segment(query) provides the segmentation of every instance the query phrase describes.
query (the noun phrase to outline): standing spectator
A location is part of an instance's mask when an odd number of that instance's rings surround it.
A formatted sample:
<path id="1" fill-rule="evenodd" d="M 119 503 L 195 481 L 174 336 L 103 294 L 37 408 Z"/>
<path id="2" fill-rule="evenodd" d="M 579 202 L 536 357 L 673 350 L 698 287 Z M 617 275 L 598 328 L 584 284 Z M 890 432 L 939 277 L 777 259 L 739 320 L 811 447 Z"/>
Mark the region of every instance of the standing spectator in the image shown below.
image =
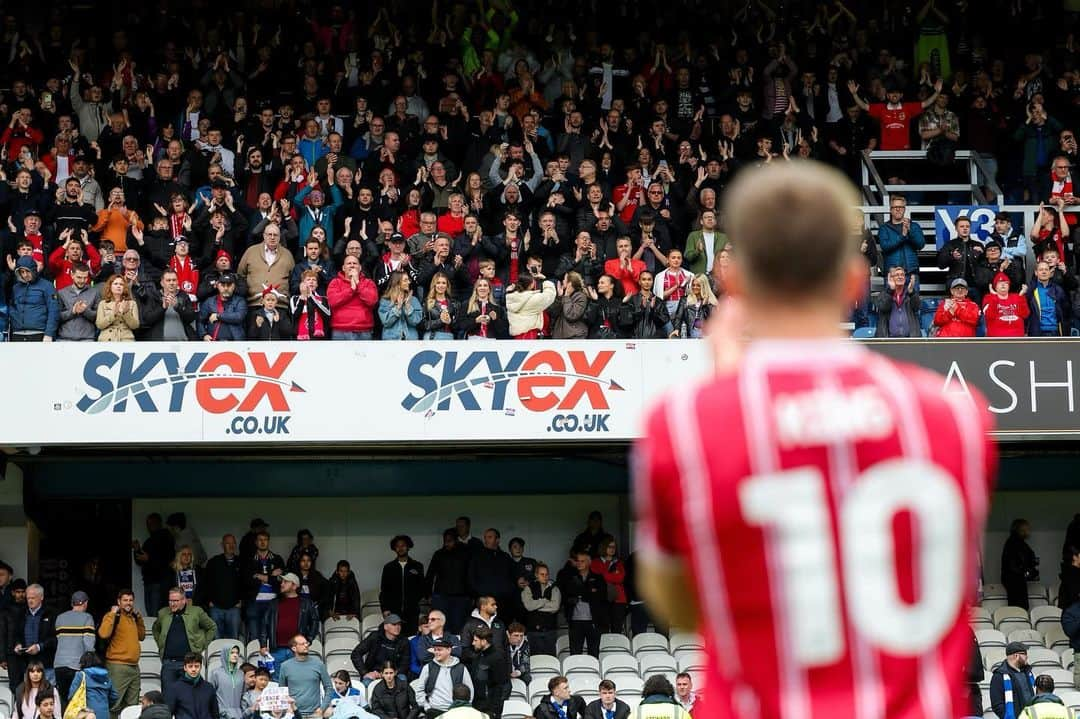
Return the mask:
<path id="1" fill-rule="evenodd" d="M 416 701 L 423 709 L 426 716 L 436 716 L 448 710 L 455 700 L 455 690 L 462 686 L 467 688 L 469 701 L 473 696 L 473 683 L 468 671 L 458 658 L 451 655 L 452 645 L 447 639 L 434 642 L 433 647 L 434 658 L 424 666 L 417 681 L 419 689 L 416 696 Z"/>
<path id="2" fill-rule="evenodd" d="M 968 289 L 967 282 L 962 278 L 955 278 L 950 284 L 950 296 L 939 304 L 934 316 L 933 323 L 938 329 L 937 337 L 974 337 L 980 314 L 979 306 L 968 298 Z"/>
<path id="3" fill-rule="evenodd" d="M 893 194 L 890 198 L 890 213 L 889 220 L 879 225 L 877 240 L 884 257 L 884 267 L 889 268 L 899 266 L 908 274 L 917 277 L 919 270 L 919 261 L 918 254 L 925 245 L 925 238 L 921 226 L 907 217 L 907 201 L 905 195 Z"/>
<path id="4" fill-rule="evenodd" d="M 57 334 L 60 312 L 59 303 L 55 289 L 51 283 L 39 276 L 38 265 L 31 256 L 21 256 L 15 263 L 15 282 L 11 292 L 11 298 L 9 318 L 10 340 L 14 342 L 52 342 Z"/>
<path id="5" fill-rule="evenodd" d="M 1001 557 L 1001 582 L 1006 589 L 1009 606 L 1028 608 L 1027 582 L 1039 582 L 1039 559 L 1027 542 L 1030 535 L 1030 524 L 1024 519 L 1015 519 L 1011 524 L 1009 536 L 1004 544 Z"/>
<path id="6" fill-rule="evenodd" d="M 1054 139 L 1063 129 L 1061 124 L 1056 118 L 1049 116 L 1044 106 L 1040 103 L 1030 102 L 1025 106 L 1026 121 L 1017 127 L 1012 136 L 1013 142 L 1022 143 L 1021 166 L 1023 190 L 1027 191 L 1027 202 L 1031 204 L 1047 199 L 1050 188 L 1044 179 L 1049 177 Z"/>
<path id="7" fill-rule="evenodd" d="M 204 341 L 233 341 L 245 339 L 245 323 L 247 313 L 243 298 L 235 294 L 237 283 L 237 276 L 230 272 L 222 272 L 217 281 L 217 294 L 201 303 L 199 311 L 199 330 Z"/>
<path id="8" fill-rule="evenodd" d="M 455 633 L 460 632 L 469 612 L 468 568 L 470 552 L 466 545 L 458 541 L 458 535 L 456 529 L 448 529 L 443 532 L 443 547 L 435 551 L 429 563 L 426 580 L 431 596 L 432 607 L 445 613 L 447 629 Z"/>
<path id="9" fill-rule="evenodd" d="M 172 587 L 178 587 L 184 592 L 189 604 L 205 604 L 202 596 L 203 588 L 201 584 L 203 577 L 201 569 L 195 565 L 194 556 L 191 546 L 183 545 L 178 547 L 174 560 L 170 565 L 170 571 L 163 581 L 163 591 L 167 591 Z"/>
<path id="10" fill-rule="evenodd" d="M 308 269 L 302 272 L 298 294 L 291 296 L 289 305 L 297 340 L 304 341 L 314 340 L 320 341 L 329 338 L 330 322 L 330 308 L 324 296 L 317 291 L 321 275 L 315 270 Z"/>
<path id="11" fill-rule="evenodd" d="M 310 639 L 302 633 L 291 637 L 289 644 L 293 657 L 281 663 L 278 673 L 279 685 L 289 688 L 289 694 L 296 703 L 296 707 L 302 717 L 320 716 L 327 708 L 335 695 L 334 686 L 325 665 L 320 658 L 310 655 Z"/>
<path id="12" fill-rule="evenodd" d="M 279 589 L 280 593 L 270 604 L 264 624 L 263 632 L 258 636 L 261 653 L 265 656 L 272 654 L 278 677 L 285 660 L 292 656 L 293 642 L 297 636 L 306 637 L 309 642 L 319 636 L 320 626 L 317 604 L 309 597 L 299 594 L 299 579 L 295 573 L 290 572 L 280 575 Z"/>
<path id="13" fill-rule="evenodd" d="M 529 642 L 538 654 L 556 655 L 557 616 L 562 604 L 562 597 L 559 587 L 550 577 L 550 570 L 546 564 L 541 563 L 536 566 L 536 579 L 528 584 L 522 591 L 521 600 L 527 615 L 527 625 Z"/>
<path id="14" fill-rule="evenodd" d="M 587 525 L 584 531 L 576 536 L 572 545 L 574 552 L 583 551 L 587 553 L 593 558 L 600 557 L 600 548 L 603 541 L 613 536 L 603 528 L 603 514 L 597 510 L 592 510 L 587 517 Z"/>
<path id="15" fill-rule="evenodd" d="M 500 546 L 501 534 L 495 528 L 489 528 L 483 532 L 483 546 L 473 551 L 468 567 L 469 586 L 472 594 L 477 597 L 489 596 L 494 598 L 499 605 L 507 608 L 516 603 L 512 596 L 518 592 L 517 579 L 517 568 L 512 558 Z"/>
<path id="16" fill-rule="evenodd" d="M 419 715 L 420 709 L 414 691 L 408 683 L 398 680 L 396 667 L 390 662 L 386 662 L 380 669 L 381 682 L 376 683 L 372 690 L 368 710 L 381 719 L 416 719 Z"/>
<path id="17" fill-rule="evenodd" d="M 9 676 L 20 677 L 25 674 L 26 668 L 31 661 L 39 661 L 44 666 L 47 680 L 54 684 L 56 679 L 53 665 L 57 644 L 55 628 L 55 613 L 44 606 L 44 588 L 38 584 L 31 584 L 25 590 L 26 603 L 24 607 L 15 607 L 8 617 L 9 646 L 13 645 L 13 655 L 9 655 L 8 666 Z"/>
<path id="18" fill-rule="evenodd" d="M 647 269 L 644 261 L 632 257 L 632 244 L 629 237 L 620 237 L 616 242 L 616 249 L 617 257 L 606 261 L 604 267 L 604 274 L 612 277 L 620 283 L 624 296 L 631 295 L 638 291 L 638 279 L 641 273 Z"/>
<path id="19" fill-rule="evenodd" d="M 346 617 L 351 618 L 359 615 L 361 611 L 361 600 L 360 591 L 355 577 L 347 560 L 340 560 L 337 564 L 335 572 L 329 579 L 327 584 L 325 615 L 332 618 Z"/>
<path id="20" fill-rule="evenodd" d="M 1048 263 L 1044 261 L 1036 262 L 1034 279 L 1027 294 L 1029 309 L 1027 333 L 1031 337 L 1050 336 L 1069 336 L 1072 311 L 1067 294 L 1061 286 L 1052 282 L 1052 272 Z"/>
<path id="21" fill-rule="evenodd" d="M 1000 719 L 1013 719 L 1019 717 L 1026 707 L 1032 704 L 1034 697 L 1034 689 L 1035 681 L 1027 661 L 1028 647 L 1021 642 L 1011 642 L 1005 647 L 1006 658 L 994 668 L 989 690 L 991 708 Z"/>
<path id="22" fill-rule="evenodd" d="M 96 314 L 101 295 L 99 291 L 90 284 L 90 268 L 82 263 L 74 264 L 71 271 L 71 284 L 58 291 L 57 296 L 60 309 L 57 339 L 67 341 L 95 341 L 97 333 L 96 323 Z"/>
<path id="23" fill-rule="evenodd" d="M 262 300 L 262 291 L 268 287 L 283 292 L 287 291 L 289 281 L 295 262 L 290 252 L 281 246 L 281 228 L 275 224 L 267 224 L 263 231 L 262 243 L 250 246 L 243 254 L 237 266 L 236 274 L 245 280 L 248 290 L 247 302 L 250 307 L 260 306 Z M 279 306 L 283 309 L 286 305 L 279 301 Z"/>
<path id="24" fill-rule="evenodd" d="M 181 678 L 187 670 L 185 657 L 193 652 L 201 656 L 215 636 L 216 626 L 206 613 L 198 606 L 189 605 L 183 590 L 175 586 L 167 592 L 168 606 L 160 610 L 152 629 L 152 635 L 158 647 L 162 661 L 161 676 L 161 684 L 164 694 L 169 697 L 172 685 Z"/>
<path id="25" fill-rule="evenodd" d="M 221 654 L 221 664 L 212 671 L 208 681 L 215 687 L 218 706 L 221 712 L 222 719 L 242 719 L 242 696 L 245 690 L 245 684 L 244 673 L 241 668 L 243 646 L 237 642 L 222 647 Z"/>
<path id="26" fill-rule="evenodd" d="M 581 273 L 574 271 L 565 272 L 564 278 L 558 287 L 558 296 L 550 308 L 553 319 L 551 336 L 555 339 L 587 339 L 589 327 L 586 318 L 589 299 Z"/>
<path id="27" fill-rule="evenodd" d="M 533 712 L 536 719 L 584 719 L 587 706 L 585 701 L 581 697 L 571 694 L 569 680 L 564 676 L 555 676 L 550 679 L 548 683 L 549 694 L 544 696 Z"/>
<path id="28" fill-rule="evenodd" d="M 412 284 L 409 274 L 403 271 L 392 271 L 378 306 L 379 319 L 382 326 L 381 340 L 414 340 L 420 338 L 417 328 L 423 319 L 423 311 L 420 301 L 413 295 Z"/>
<path id="29" fill-rule="evenodd" d="M 96 635 L 93 617 L 87 611 L 89 597 L 84 591 L 77 591 L 71 597 L 71 609 L 56 617 L 56 639 L 57 645 L 54 666 L 57 687 L 62 697 L 67 697 L 76 672 L 81 668 L 80 661 L 87 652 L 93 652 L 95 648 Z"/>
<path id="30" fill-rule="evenodd" d="M 473 707 L 488 714 L 493 719 L 500 719 L 505 700 L 509 697 L 511 688 L 509 664 L 506 651 L 493 645 L 493 633 L 490 627 L 478 627 L 472 635 L 471 644 L 462 650 L 473 681 L 474 689 Z"/>
<path id="31" fill-rule="evenodd" d="M 725 233 L 719 231 L 717 214 L 716 210 L 706 209 L 700 213 L 701 228 L 691 232 L 687 238 L 684 258 L 687 270 L 696 275 L 706 273 L 713 265 L 720 253 L 728 243 L 728 239 Z"/>
<path id="32" fill-rule="evenodd" d="M 480 596 L 476 602 L 476 608 L 463 626 L 461 634 L 461 641 L 463 650 L 472 645 L 472 636 L 478 628 L 486 627 L 492 630 L 492 643 L 499 649 L 505 652 L 507 643 L 506 630 L 506 625 L 497 614 L 498 610 L 498 601 L 492 596 Z"/>
<path id="33" fill-rule="evenodd" d="M 600 543 L 600 556 L 592 560 L 591 571 L 603 579 L 606 586 L 605 612 L 597 621 L 601 633 L 624 633 L 627 613 L 627 604 L 625 588 L 625 566 L 617 555 L 617 545 L 614 538 L 607 538 Z"/>
<path id="34" fill-rule="evenodd" d="M 642 699 L 637 711 L 637 719 L 691 719 L 689 712 L 683 708 L 675 697 L 675 691 L 670 682 L 663 674 L 650 676 L 646 681 L 641 693 Z"/>
<path id="35" fill-rule="evenodd" d="M 336 340 L 373 340 L 374 318 L 374 309 L 378 302 L 378 294 L 374 282 L 362 273 L 359 260 L 350 254 L 344 259 L 341 272 L 328 284 L 327 297 L 331 310 L 330 320 L 333 333 L 332 338 Z"/>
<path id="36" fill-rule="evenodd" d="M 985 317 L 988 337 L 1025 337 L 1026 321 L 1030 313 L 1028 301 L 1019 294 L 1010 292 L 1010 282 L 1007 274 L 999 272 L 994 278 L 991 290 L 983 299 L 983 313 Z"/>
<path id="37" fill-rule="evenodd" d="M 880 123 L 880 139 L 879 150 L 910 150 L 911 123 L 926 109 L 934 104 L 943 86 L 943 82 L 940 77 L 934 84 L 934 93 L 922 102 L 903 102 L 903 90 L 893 83 L 886 90 L 887 102 L 869 104 L 861 98 L 858 91 L 860 87 L 853 81 L 848 82 L 848 88 L 856 105 Z"/>
<path id="38" fill-rule="evenodd" d="M 422 339 L 450 340 L 455 338 L 454 333 L 456 325 L 460 323 L 461 308 L 459 303 L 453 299 L 453 294 L 450 280 L 448 276 L 439 270 L 431 276 L 426 297 L 423 303 L 423 316 L 420 327 Z"/>
<path id="39" fill-rule="evenodd" d="M 198 315 L 195 304 L 188 293 L 180 291 L 178 275 L 174 269 L 166 269 L 161 274 L 160 280 L 161 290 L 156 296 L 147 296 L 147 303 L 139 306 L 142 327 L 146 328 L 146 339 L 154 341 L 192 341 L 198 339 L 197 331 L 195 326 Z"/>
<path id="40" fill-rule="evenodd" d="M 117 716 L 123 708 L 136 704 L 140 697 L 140 672 L 138 664 L 141 651 L 140 645 L 146 634 L 143 617 L 135 607 L 134 593 L 129 589 L 121 589 L 117 596 L 117 602 L 102 619 L 97 635 L 105 644 L 106 667 L 118 697 L 117 703 L 112 707 L 112 714 Z"/>
<path id="41" fill-rule="evenodd" d="M 605 679 L 599 683 L 598 688 L 599 698 L 589 703 L 585 710 L 584 715 L 585 719 L 629 719 L 631 711 L 630 707 L 624 702 L 616 698 L 616 684 L 610 680 Z"/>
<path id="42" fill-rule="evenodd" d="M 1024 232 L 1020 231 L 1013 227 L 1010 212 L 1002 211 L 995 214 L 994 231 L 987 237 L 987 242 L 996 241 L 1001 245 L 1004 254 L 1023 270 L 1027 257 L 1028 246 L 1027 237 Z"/>
<path id="43" fill-rule="evenodd" d="M 916 274 L 906 278 L 905 270 L 897 265 L 889 269 L 886 282 L 887 291 L 879 293 L 876 305 L 877 319 L 876 337 L 885 338 L 922 337 L 921 328 L 919 320 L 920 302 L 918 291 L 916 287 Z"/>
<path id="44" fill-rule="evenodd" d="M 204 571 L 203 594 L 206 601 L 210 616 L 214 621 L 217 628 L 216 637 L 221 638 L 238 639 L 241 625 L 241 602 L 243 591 L 241 576 L 241 559 L 237 554 L 237 541 L 233 534 L 225 534 L 221 541 L 222 553 L 214 556 L 208 562 Z"/>
<path id="45" fill-rule="evenodd" d="M 57 707 L 62 706 L 59 690 L 46 679 L 44 666 L 40 662 L 32 661 L 28 665 L 20 683 L 14 688 L 13 695 L 15 702 L 14 715 L 22 719 L 36 719 L 39 715 L 37 697 L 52 697 Z"/>
<path id="46" fill-rule="evenodd" d="M 313 568 L 313 554 L 305 550 L 300 555 L 298 571 L 296 573 L 300 581 L 299 593 L 310 598 L 316 607 L 320 612 L 325 595 L 327 582 L 320 572 Z"/>
<path id="47" fill-rule="evenodd" d="M 165 521 L 166 527 L 173 536 L 175 546 L 180 547 L 187 546 L 191 550 L 193 564 L 202 567 L 206 564 L 208 556 L 195 530 L 188 524 L 186 514 L 182 512 L 176 512 L 169 515 Z"/>
<path id="48" fill-rule="evenodd" d="M 80 659 L 80 670 L 74 675 L 68 696 L 68 701 L 75 697 L 81 690 L 84 694 L 86 708 L 92 711 L 95 717 L 104 717 L 109 715 L 110 708 L 118 704 L 119 696 L 111 682 L 109 674 L 94 651 L 90 650 L 84 653 Z"/>
<path id="49" fill-rule="evenodd" d="M 409 666 L 409 646 L 407 637 L 402 635 L 402 619 L 394 613 L 384 617 L 380 628 L 368 634 L 353 650 L 350 657 L 355 668 L 367 685 L 380 678 L 379 668 L 386 662 L 391 662 L 396 668 L 401 679 L 407 677 Z"/>
<path id="50" fill-rule="evenodd" d="M 583 654 L 586 642 L 590 654 L 595 657 L 599 656 L 599 640 L 600 632 L 597 626 L 597 619 L 603 616 L 603 604 L 606 599 L 604 579 L 590 570 L 592 558 L 586 551 L 578 550 L 572 555 L 572 568 L 561 573 L 559 585 L 563 600 L 563 605 L 569 627 L 570 654 Z"/>
<path id="51" fill-rule="evenodd" d="M 510 678 L 519 678 L 527 685 L 531 679 L 531 646 L 526 634 L 526 627 L 519 623 L 513 623 L 507 628 L 508 640 L 507 650 L 509 653 L 508 660 L 510 667 Z"/>
<path id="52" fill-rule="evenodd" d="M 530 340 L 551 336 L 545 311 L 556 301 L 556 285 L 538 272 L 535 274 L 522 274 L 514 284 L 509 287 L 505 299 L 510 334 L 513 339 Z"/>
<path id="53" fill-rule="evenodd" d="M 423 565 L 409 556 L 409 552 L 414 546 L 413 540 L 407 535 L 397 535 L 390 540 L 390 547 L 396 557 L 383 567 L 380 583 L 379 603 L 384 617 L 393 614 L 403 617 L 403 631 L 406 636 L 416 634 L 420 603 L 426 594 Z"/>
<path id="54" fill-rule="evenodd" d="M 134 331 L 139 328 L 139 316 L 137 303 L 132 296 L 127 280 L 121 276 L 113 276 L 102 286 L 101 299 L 96 312 L 96 325 L 100 332 L 98 336 L 98 342 L 135 341 Z"/>
<path id="55" fill-rule="evenodd" d="M 165 693 L 168 706 L 175 719 L 220 719 L 221 715 L 214 687 L 202 677 L 202 657 L 198 652 L 188 652 L 183 659 L 183 672 L 179 678 Z"/>

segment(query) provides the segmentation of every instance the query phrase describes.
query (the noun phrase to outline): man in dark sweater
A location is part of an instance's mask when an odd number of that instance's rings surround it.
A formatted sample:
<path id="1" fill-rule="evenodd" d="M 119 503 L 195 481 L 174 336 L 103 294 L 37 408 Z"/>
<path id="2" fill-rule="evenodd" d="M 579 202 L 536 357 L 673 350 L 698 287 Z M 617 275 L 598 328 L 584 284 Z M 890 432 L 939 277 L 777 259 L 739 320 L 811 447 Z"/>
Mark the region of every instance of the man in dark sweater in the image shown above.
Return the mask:
<path id="1" fill-rule="evenodd" d="M 428 566 L 426 581 L 432 601 L 432 607 L 443 612 L 446 617 L 448 630 L 453 633 L 460 633 L 462 627 L 469 614 L 471 604 L 468 587 L 468 570 L 470 551 L 465 545 L 457 541 L 457 533 L 455 529 L 446 529 L 443 535 L 443 547 L 434 553 Z"/>
<path id="2" fill-rule="evenodd" d="M 240 606 L 242 593 L 241 572 L 241 563 L 237 550 L 237 541 L 234 535 L 228 534 L 222 538 L 221 545 L 223 552 L 209 559 L 204 574 L 204 590 L 208 605 L 208 613 L 217 626 L 217 638 L 239 639 L 241 620 Z"/>
<path id="3" fill-rule="evenodd" d="M 379 670 L 383 663 L 389 661 L 397 668 L 400 681 L 407 681 L 409 665 L 409 643 L 407 638 L 402 635 L 402 619 L 393 613 L 385 617 L 380 628 L 366 636 L 353 650 L 350 657 L 355 669 L 368 682 L 376 680 L 380 677 Z"/>
<path id="4" fill-rule="evenodd" d="M 559 587 L 562 594 L 563 604 L 569 626 L 570 654 L 581 654 L 587 641 L 589 654 L 598 658 L 600 633 L 597 627 L 596 620 L 602 602 L 606 601 L 606 589 L 604 579 L 590 570 L 591 558 L 587 551 L 580 549 L 572 557 L 573 571 L 560 572 Z"/>
<path id="5" fill-rule="evenodd" d="M 145 518 L 148 536 L 145 542 L 141 543 L 137 540 L 133 540 L 132 544 L 134 561 L 141 569 L 144 588 L 144 603 L 147 616 L 155 616 L 166 604 L 166 597 L 163 592 L 163 580 L 169 572 L 169 565 L 174 559 L 174 541 L 170 532 L 165 528 L 160 514 L 152 513 Z"/>
<path id="6" fill-rule="evenodd" d="M 180 679 L 172 685 L 166 695 L 168 705 L 175 719 L 220 719 L 215 687 L 201 677 L 202 661 L 201 655 L 189 652 L 184 658 L 184 672 Z"/>
<path id="7" fill-rule="evenodd" d="M 408 555 L 414 545 L 413 540 L 407 535 L 398 535 L 390 540 L 390 548 L 395 554 L 395 558 L 384 565 L 381 578 L 379 600 L 383 615 L 396 614 L 403 618 L 403 632 L 407 637 L 415 634 L 418 628 L 417 624 L 420 603 L 426 593 L 426 585 L 423 565 Z"/>
<path id="8" fill-rule="evenodd" d="M 508 658 L 505 651 L 493 645 L 493 633 L 491 628 L 480 626 L 473 633 L 471 646 L 463 648 L 463 656 L 473 680 L 474 690 L 473 708 L 486 713 L 493 719 L 500 719 L 504 703 L 510 694 L 511 686 Z"/>
<path id="9" fill-rule="evenodd" d="M 468 574 L 470 591 L 474 597 L 489 596 L 494 597 L 500 606 L 508 610 L 517 604 L 516 597 L 518 592 L 517 581 L 518 568 L 511 556 L 500 548 L 501 535 L 495 528 L 488 528 L 483 535 L 483 547 L 474 550 L 468 568 Z"/>

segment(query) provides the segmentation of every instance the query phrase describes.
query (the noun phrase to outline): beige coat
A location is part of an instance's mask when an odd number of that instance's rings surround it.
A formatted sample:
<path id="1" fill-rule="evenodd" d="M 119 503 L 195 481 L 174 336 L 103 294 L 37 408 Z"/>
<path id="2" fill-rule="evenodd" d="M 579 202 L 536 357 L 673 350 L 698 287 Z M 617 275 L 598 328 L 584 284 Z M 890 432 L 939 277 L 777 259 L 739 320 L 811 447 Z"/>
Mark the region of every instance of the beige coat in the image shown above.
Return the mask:
<path id="1" fill-rule="evenodd" d="M 278 308 L 286 307 L 291 273 L 295 265 L 292 255 L 285 247 L 279 245 L 277 257 L 272 264 L 267 264 L 262 242 L 246 249 L 237 266 L 237 274 L 246 280 L 248 289 L 248 306 L 261 304 L 262 289 L 266 286 L 274 286 L 281 294 L 278 298 Z"/>
<path id="2" fill-rule="evenodd" d="M 98 342 L 121 341 L 134 341 L 134 330 L 138 329 L 139 325 L 138 309 L 134 300 L 126 300 L 127 306 L 125 312 L 121 315 L 116 312 L 117 303 L 111 299 L 100 303 L 97 310 L 96 324 L 100 332 L 98 338 Z"/>

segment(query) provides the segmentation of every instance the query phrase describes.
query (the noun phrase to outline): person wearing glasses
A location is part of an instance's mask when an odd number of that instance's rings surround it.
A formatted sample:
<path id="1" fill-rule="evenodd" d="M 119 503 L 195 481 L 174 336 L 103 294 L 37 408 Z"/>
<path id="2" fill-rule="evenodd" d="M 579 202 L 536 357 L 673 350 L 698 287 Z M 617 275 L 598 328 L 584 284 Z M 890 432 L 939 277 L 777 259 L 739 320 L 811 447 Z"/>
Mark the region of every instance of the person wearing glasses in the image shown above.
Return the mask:
<path id="1" fill-rule="evenodd" d="M 278 671 L 278 684 L 288 688 L 290 696 L 296 704 L 297 713 L 302 717 L 322 716 L 322 712 L 329 707 L 331 701 L 337 697 L 332 680 L 323 661 L 317 657 L 310 654 L 310 639 L 300 632 L 289 639 L 289 648 L 293 656 L 282 664 Z"/>

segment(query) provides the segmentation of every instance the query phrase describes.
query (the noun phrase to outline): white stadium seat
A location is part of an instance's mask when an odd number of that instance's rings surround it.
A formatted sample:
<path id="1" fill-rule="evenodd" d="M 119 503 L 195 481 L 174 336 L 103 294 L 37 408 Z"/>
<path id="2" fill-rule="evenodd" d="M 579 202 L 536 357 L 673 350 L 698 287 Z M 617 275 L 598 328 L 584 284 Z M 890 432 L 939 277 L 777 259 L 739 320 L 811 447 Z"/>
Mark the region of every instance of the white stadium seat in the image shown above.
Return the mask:
<path id="1" fill-rule="evenodd" d="M 1055 693 L 1063 702 L 1069 708 L 1074 710 L 1080 710 L 1080 691 L 1072 690 L 1065 690 L 1059 692 L 1055 691 Z"/>
<path id="2" fill-rule="evenodd" d="M 595 658 L 587 654 L 581 655 L 569 656 L 563 659 L 561 667 L 563 674 L 568 677 L 574 674 L 581 673 L 600 674 L 599 661 Z"/>
<path id="3" fill-rule="evenodd" d="M 630 653 L 631 649 L 631 644 L 629 639 L 623 634 L 609 633 L 601 634 L 599 645 L 599 653 L 602 659 L 606 654 L 615 653 Z"/>
<path id="4" fill-rule="evenodd" d="M 1027 660 L 1034 672 L 1036 667 L 1048 667 L 1055 668 L 1062 667 L 1060 655 L 1053 651 L 1043 647 L 1031 646 L 1028 651 Z"/>
<path id="5" fill-rule="evenodd" d="M 995 647 L 986 647 L 980 648 L 984 663 L 984 667 L 988 673 L 998 664 L 1005 660 L 1005 651 L 1004 647 Z"/>
<path id="6" fill-rule="evenodd" d="M 618 698 L 627 701 L 627 697 L 640 697 L 644 683 L 640 678 L 630 677 L 620 677 L 618 681 L 615 681 L 616 685 L 616 693 Z"/>
<path id="7" fill-rule="evenodd" d="M 1044 674 L 1048 675 L 1053 679 L 1055 686 L 1055 694 L 1060 690 L 1070 690 L 1074 688 L 1074 681 L 1072 672 L 1063 668 L 1049 668 L 1043 667 L 1034 673 L 1038 676 Z"/>
<path id="8" fill-rule="evenodd" d="M 1074 660 L 1074 652 L 1070 647 L 1061 652 L 1061 662 L 1063 667 L 1072 671 Z M 1080 687 L 1076 688 L 1080 690 Z"/>
<path id="9" fill-rule="evenodd" d="M 1025 644 L 1030 647 L 1045 647 L 1043 636 L 1039 631 L 1032 629 L 1018 629 L 1007 634 L 1009 643 L 1018 642 Z"/>
<path id="10" fill-rule="evenodd" d="M 328 641 L 330 636 L 338 634 L 351 634 L 359 638 L 361 627 L 359 620 L 355 618 L 329 618 L 324 622 L 323 629 L 324 636 Z"/>
<path id="11" fill-rule="evenodd" d="M 979 630 L 975 632 L 977 641 L 980 647 L 990 647 L 999 646 L 1005 648 L 1007 641 L 1005 636 L 1001 631 L 994 629 L 988 630 Z"/>
<path id="12" fill-rule="evenodd" d="M 1045 632 L 1045 628 L 1040 625 L 1049 624 L 1060 626 L 1062 612 L 1060 608 L 1049 606 L 1033 607 L 1030 612 L 1030 621 L 1033 628 L 1038 629 Z"/>
<path id="13" fill-rule="evenodd" d="M 510 697 L 520 699 L 523 701 L 527 701 L 528 697 L 528 685 L 526 685 L 524 681 L 519 678 L 511 678 L 511 690 Z"/>
<path id="14" fill-rule="evenodd" d="M 983 599 L 1007 599 L 1007 593 L 1003 584 L 985 584 L 983 587 Z"/>
<path id="15" fill-rule="evenodd" d="M 544 673 L 549 675 L 548 677 L 557 675 L 562 672 L 562 667 L 559 659 L 553 656 L 544 654 L 532 655 L 530 661 L 530 668 L 531 672 L 534 676 L 539 673 Z"/>
<path id="16" fill-rule="evenodd" d="M 601 672 L 604 677 L 612 679 L 614 682 L 616 676 L 629 674 L 637 677 L 639 673 L 639 661 L 629 654 L 622 655 L 618 654 L 612 654 L 601 658 Z"/>
<path id="17" fill-rule="evenodd" d="M 678 660 L 678 670 L 681 672 L 686 672 L 701 671 L 705 669 L 706 665 L 706 659 L 704 653 L 686 654 Z"/>
<path id="18" fill-rule="evenodd" d="M 503 719 L 526 719 L 533 716 L 532 708 L 528 702 L 516 697 L 512 697 L 504 703 L 502 714 Z"/>
<path id="19" fill-rule="evenodd" d="M 675 674 L 678 670 L 678 666 L 674 657 L 668 655 L 650 652 L 642 655 L 639 659 L 640 678 L 647 679 L 651 676 L 658 674 Z M 690 657 L 690 654 L 684 654 L 684 656 Z"/>
<path id="20" fill-rule="evenodd" d="M 700 636 L 694 633 L 675 633 L 670 636 L 669 643 L 669 647 L 671 655 L 678 656 L 677 652 L 688 649 L 698 651 L 704 651 L 704 645 Z"/>
<path id="21" fill-rule="evenodd" d="M 668 640 L 662 634 L 646 632 L 635 636 L 632 641 L 632 650 L 635 655 L 639 655 L 645 652 L 655 652 L 668 653 Z"/>
<path id="22" fill-rule="evenodd" d="M 1043 635 L 1045 644 L 1048 648 L 1058 650 L 1066 648 L 1070 646 L 1070 640 L 1060 625 L 1044 625 Z"/>
<path id="23" fill-rule="evenodd" d="M 137 704 L 135 705 L 129 706 L 122 709 L 119 715 L 119 719 L 138 719 L 142 711 L 142 707 Z"/>
<path id="24" fill-rule="evenodd" d="M 1027 611 L 1018 607 L 1003 607 L 994 611 L 994 623 L 1000 631 L 1007 635 L 1011 632 L 1018 629 L 1031 629 L 1030 620 Z"/>
<path id="25" fill-rule="evenodd" d="M 328 658 L 332 656 L 341 655 L 349 655 L 359 642 L 357 638 L 351 634 L 339 633 L 328 635 L 324 648 L 324 656 Z"/>

